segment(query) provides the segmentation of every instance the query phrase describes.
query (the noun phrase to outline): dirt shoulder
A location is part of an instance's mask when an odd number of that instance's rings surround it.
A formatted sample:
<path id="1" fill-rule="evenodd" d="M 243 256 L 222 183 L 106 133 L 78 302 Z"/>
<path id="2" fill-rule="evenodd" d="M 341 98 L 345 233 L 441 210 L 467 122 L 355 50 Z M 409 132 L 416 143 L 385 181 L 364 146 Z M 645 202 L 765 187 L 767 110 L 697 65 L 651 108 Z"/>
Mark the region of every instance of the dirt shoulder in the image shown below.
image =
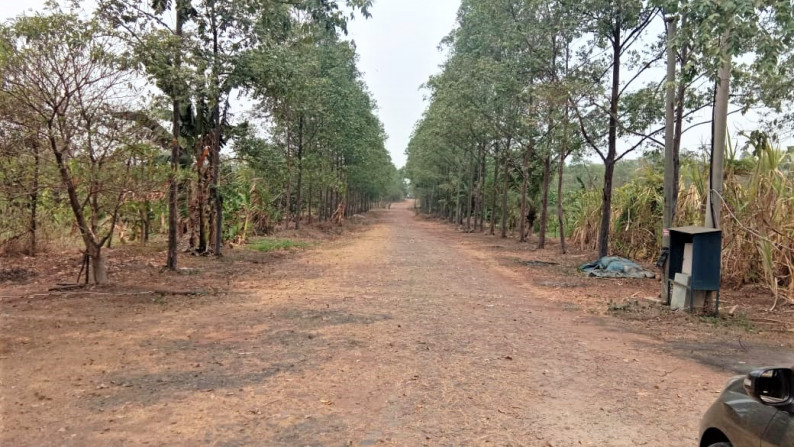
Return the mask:
<path id="1" fill-rule="evenodd" d="M 561 254 L 559 241 L 555 239 L 548 240 L 545 249 L 536 249 L 537 239 L 532 237 L 528 243 L 520 243 L 513 238 L 504 239 L 484 233 L 467 233 L 456 231 L 452 225 L 432 219 L 416 217 L 422 226 L 442 228 L 449 241 L 472 257 L 486 264 L 495 271 L 514 279 L 533 294 L 558 304 L 564 309 L 582 312 L 589 315 L 615 317 L 621 329 L 649 335 L 674 345 L 689 346 L 691 342 L 724 346 L 734 357 L 737 352 L 749 353 L 755 345 L 758 350 L 784 348 L 790 351 L 794 346 L 794 307 L 783 307 L 773 312 L 767 311 L 773 300 L 767 292 L 757 287 L 749 286 L 739 289 L 726 288 L 721 293 L 721 311 L 718 317 L 706 313 L 693 315 L 684 311 L 671 311 L 660 303 L 660 282 L 658 276 L 654 279 L 607 279 L 589 278 L 579 272 L 578 267 L 597 258 L 596 252 L 569 245 L 566 254 Z M 734 364 L 724 362 L 720 365 L 742 373 L 747 369 L 745 359 L 737 358 Z M 779 361 L 793 363 L 785 355 Z M 646 265 L 647 270 L 656 271 L 654 266 Z"/>
<path id="2" fill-rule="evenodd" d="M 43 295 L 44 282 L 1 293 L 0 310 L 2 321 L 0 352 L 0 445 L 103 445 L 343 446 L 350 445 L 655 446 L 694 445 L 700 416 L 734 370 L 697 357 L 705 344 L 729 341 L 734 327 L 715 329 L 714 336 L 693 330 L 694 337 L 659 337 L 642 321 L 612 318 L 591 310 L 569 291 L 589 288 L 538 283 L 550 280 L 548 274 L 513 268 L 493 245 L 508 246 L 485 236 L 461 234 L 437 223 L 420 221 L 404 205 L 367 217 L 376 222 L 365 230 L 289 254 L 242 253 L 221 259 L 186 260 L 185 265 L 196 270 L 177 275 L 162 273 L 141 255 L 138 270 L 112 288 Z M 782 348 L 766 353 L 781 358 L 791 352 Z M 741 342 L 755 353 L 756 339 Z M 568 274 L 571 283 L 582 278 Z"/>

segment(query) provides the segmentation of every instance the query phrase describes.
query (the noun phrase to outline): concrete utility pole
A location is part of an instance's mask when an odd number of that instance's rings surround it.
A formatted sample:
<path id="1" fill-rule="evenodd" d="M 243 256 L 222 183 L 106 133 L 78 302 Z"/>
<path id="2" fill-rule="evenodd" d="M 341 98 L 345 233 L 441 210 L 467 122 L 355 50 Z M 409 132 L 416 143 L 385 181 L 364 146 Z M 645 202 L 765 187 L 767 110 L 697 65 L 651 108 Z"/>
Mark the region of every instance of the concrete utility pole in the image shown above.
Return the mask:
<path id="1" fill-rule="evenodd" d="M 718 84 L 716 93 L 713 117 L 712 153 L 709 192 L 707 196 L 707 201 L 705 227 L 720 228 L 724 171 L 724 158 L 727 130 L 727 122 L 730 88 L 730 79 L 732 64 L 728 43 L 730 35 L 730 30 L 726 30 L 721 39 L 721 53 L 722 63 L 718 72 Z"/>
<path id="2" fill-rule="evenodd" d="M 664 184 L 663 233 L 662 246 L 664 251 L 669 250 L 670 244 L 669 230 L 674 223 L 677 200 L 677 192 L 674 187 L 675 166 L 678 161 L 675 155 L 674 141 L 675 129 L 675 94 L 676 72 L 676 58 L 675 41 L 677 33 L 677 17 L 669 16 L 665 19 L 667 26 L 667 64 L 665 108 L 665 161 Z M 662 276 L 661 293 L 663 303 L 667 301 L 668 283 L 669 276 L 668 267 L 669 263 L 666 259 L 662 268 L 663 272 Z"/>

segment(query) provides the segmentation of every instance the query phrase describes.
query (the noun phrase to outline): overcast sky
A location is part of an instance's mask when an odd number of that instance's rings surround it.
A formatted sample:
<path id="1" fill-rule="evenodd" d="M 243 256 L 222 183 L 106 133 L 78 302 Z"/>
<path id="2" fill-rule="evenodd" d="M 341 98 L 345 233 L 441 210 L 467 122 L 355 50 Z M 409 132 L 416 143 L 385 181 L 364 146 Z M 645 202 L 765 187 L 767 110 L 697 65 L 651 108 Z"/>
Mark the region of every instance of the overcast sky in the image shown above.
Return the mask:
<path id="1" fill-rule="evenodd" d="M 405 162 L 405 149 L 409 141 L 414 125 L 426 107 L 420 87 L 430 76 L 438 71 L 445 56 L 436 49 L 442 38 L 452 30 L 460 0 L 375 0 L 371 20 L 360 18 L 349 25 L 349 38 L 355 41 L 360 57 L 359 67 L 379 107 L 378 113 L 389 136 L 387 146 L 396 165 L 401 168 Z M 0 19 L 5 20 L 29 10 L 41 9 L 45 0 L 0 0 Z"/>
<path id="2" fill-rule="evenodd" d="M 373 17 L 368 20 L 359 19 L 350 24 L 350 36 L 356 43 L 360 57 L 359 69 L 364 73 L 365 79 L 379 106 L 379 115 L 384 124 L 389 137 L 387 144 L 395 164 L 400 168 L 405 162 L 405 151 L 415 124 L 426 107 L 420 87 L 429 77 L 437 72 L 445 57 L 437 48 L 442 38 L 453 29 L 460 0 L 375 0 L 372 11 Z"/>
<path id="3" fill-rule="evenodd" d="M 424 92 L 419 88 L 432 74 L 437 73 L 445 57 L 438 49 L 441 39 L 453 29 L 460 0 L 375 0 L 371 19 L 358 18 L 349 25 L 349 38 L 355 41 L 360 56 L 359 67 L 379 107 L 378 113 L 389 137 L 387 145 L 395 164 L 400 168 L 405 162 L 405 151 L 415 124 L 425 109 Z M 8 19 L 29 10 L 40 9 L 46 0 L 0 0 L 0 20 Z M 709 140 L 709 126 L 702 126 L 697 129 L 687 133 L 683 141 L 685 149 L 693 150 Z M 741 130 L 758 128 L 757 116 L 732 116 L 730 126 L 731 134 Z M 784 146 L 794 143 L 791 135 L 786 135 L 782 142 Z M 705 110 L 700 113 L 702 119 L 707 119 L 711 111 Z M 97 0 L 86 0 L 87 5 Z"/>

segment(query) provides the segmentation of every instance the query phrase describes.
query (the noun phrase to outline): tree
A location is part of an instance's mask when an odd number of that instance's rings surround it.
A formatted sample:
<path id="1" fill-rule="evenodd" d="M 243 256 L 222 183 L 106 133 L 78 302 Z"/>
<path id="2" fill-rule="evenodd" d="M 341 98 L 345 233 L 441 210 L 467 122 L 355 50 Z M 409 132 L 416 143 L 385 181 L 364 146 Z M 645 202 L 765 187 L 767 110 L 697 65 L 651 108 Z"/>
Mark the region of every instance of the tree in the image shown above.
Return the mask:
<path id="1" fill-rule="evenodd" d="M 470 174 L 454 181 L 468 186 L 467 190 L 476 197 L 474 209 L 481 221 L 487 211 L 481 186 L 491 183 L 491 228 L 496 225 L 496 209 L 501 209 L 501 235 L 506 238 L 509 224 L 516 214 L 509 208 L 511 194 L 517 190 L 520 207 L 516 223 L 520 240 L 524 242 L 533 224 L 538 202 L 541 206 L 541 214 L 545 216 L 552 166 L 550 147 L 559 124 L 555 118 L 560 115 L 556 97 L 565 98 L 565 91 L 559 85 L 560 56 L 560 34 L 569 30 L 571 23 L 565 21 L 565 26 L 555 25 L 557 18 L 564 17 L 563 10 L 540 1 L 506 0 L 491 2 L 470 0 L 463 3 L 459 13 L 459 26 L 444 41 L 452 50 L 443 72 L 428 83 L 432 93 L 432 102 L 422 123 L 438 122 L 441 129 L 433 139 L 445 141 L 444 147 L 437 141 L 421 142 L 418 132 L 410 146 L 409 166 L 413 164 L 412 155 L 422 151 L 440 151 L 442 147 L 462 149 L 453 157 L 481 161 L 455 169 Z M 493 173 L 490 183 L 486 177 L 486 149 L 493 148 Z M 497 189 L 501 189 L 501 207 L 497 203 Z M 545 222 L 541 222 L 541 235 L 545 235 Z M 547 33 L 550 28 L 559 31 Z"/>
<path id="2" fill-rule="evenodd" d="M 38 252 L 38 244 L 41 196 L 48 186 L 45 176 L 51 168 L 45 149 L 35 122 L 27 123 L 25 115 L 18 112 L 17 106 L 9 95 L 0 95 L 0 121 L 3 125 L 0 129 L 0 221 L 0 247 L 4 246 L 11 251 L 19 251 L 23 244 L 26 255 L 35 256 Z M 4 40 L 0 47 L 11 48 L 13 35 L 0 36 Z M 0 66 L 0 79 L 5 79 L 4 66 Z"/>
<path id="3" fill-rule="evenodd" d="M 293 221 L 296 229 L 300 227 L 305 210 L 311 221 L 313 209 L 317 210 L 319 220 L 328 220 L 335 214 L 342 217 L 367 210 L 372 202 L 385 197 L 395 172 L 384 146 L 385 135 L 381 124 L 375 114 L 375 107 L 356 67 L 355 48 L 349 43 L 341 41 L 336 30 L 320 26 L 312 16 L 299 19 L 289 39 L 278 45 L 252 49 L 243 59 L 245 78 L 241 85 L 258 101 L 258 111 L 269 118 L 270 124 L 266 131 L 270 139 L 256 149 L 277 148 L 280 153 L 280 175 L 273 179 L 283 185 L 280 203 L 282 222 L 287 228 Z"/>
<path id="4" fill-rule="evenodd" d="M 189 49 L 185 36 L 184 26 L 196 13 L 189 0 L 110 0 L 100 3 L 96 14 L 102 23 L 110 24 L 112 28 L 118 31 L 117 35 L 126 43 L 131 52 L 128 56 L 142 66 L 149 77 L 159 89 L 169 97 L 171 102 L 171 119 L 173 140 L 171 146 L 171 174 L 169 178 L 168 211 L 168 246 L 166 267 L 171 270 L 177 270 L 178 218 L 178 173 L 180 162 L 183 109 L 189 93 L 185 63 L 186 53 Z M 165 14 L 173 9 L 174 24 L 168 24 L 164 18 Z"/>
<path id="5" fill-rule="evenodd" d="M 598 256 L 602 257 L 608 255 L 614 168 L 618 161 L 644 144 L 662 130 L 649 130 L 649 125 L 659 117 L 652 114 L 654 109 L 663 110 L 654 105 L 654 89 L 650 87 L 633 91 L 628 88 L 661 57 L 660 51 L 652 46 L 646 60 L 636 60 L 632 63 L 637 67 L 628 82 L 622 82 L 625 55 L 631 55 L 630 50 L 643 41 L 644 33 L 654 19 L 659 18 L 659 9 L 641 0 L 614 3 L 595 0 L 582 3 L 579 12 L 585 20 L 586 31 L 594 36 L 597 46 L 606 50 L 607 59 L 595 63 L 590 69 L 598 81 L 604 80 L 608 83 L 606 105 L 593 97 L 587 103 L 595 110 L 589 117 L 598 121 L 602 114 L 606 115 L 607 132 L 588 130 L 583 114 L 577 111 L 582 133 L 588 144 L 604 162 L 605 170 L 602 197 L 602 206 L 598 240 Z M 619 152 L 617 145 L 621 137 L 634 137 L 636 141 L 630 143 L 627 149 Z M 606 150 L 601 150 L 600 143 L 606 138 Z"/>
<path id="6" fill-rule="evenodd" d="M 73 15 L 54 10 L 50 14 L 19 18 L 1 29 L 3 48 L 0 54 L 3 77 L 0 94 L 15 104 L 16 113 L 2 117 L 6 121 L 32 134 L 36 141 L 32 146 L 36 151 L 41 140 L 55 159 L 60 180 L 67 193 L 70 206 L 85 246 L 85 255 L 91 279 L 99 285 L 108 281 L 105 259 L 101 249 L 111 238 L 121 206 L 134 185 L 129 174 L 145 147 L 135 143 L 148 135 L 147 131 L 118 118 L 116 112 L 125 108 L 129 104 L 123 88 L 131 79 L 129 72 L 118 67 L 110 42 L 99 34 L 96 22 L 82 20 Z"/>

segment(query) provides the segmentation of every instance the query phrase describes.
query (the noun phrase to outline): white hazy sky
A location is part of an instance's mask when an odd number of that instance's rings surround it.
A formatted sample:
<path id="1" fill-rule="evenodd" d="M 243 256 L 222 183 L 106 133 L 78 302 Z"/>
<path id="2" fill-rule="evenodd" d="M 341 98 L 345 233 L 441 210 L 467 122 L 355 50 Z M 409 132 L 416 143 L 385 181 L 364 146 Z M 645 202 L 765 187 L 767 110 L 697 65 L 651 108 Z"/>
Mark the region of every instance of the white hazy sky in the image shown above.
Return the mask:
<path id="1" fill-rule="evenodd" d="M 400 168 L 405 162 L 405 151 L 415 124 L 425 109 L 424 92 L 419 88 L 433 74 L 438 72 L 445 55 L 437 49 L 441 39 L 453 29 L 460 0 L 375 0 L 371 20 L 359 18 L 349 24 L 349 38 L 355 41 L 360 56 L 359 67 L 379 107 L 378 113 L 389 137 L 387 145 L 395 164 Z M 40 9 L 46 0 L 0 0 L 0 22 L 27 11 Z M 709 140 L 709 126 L 702 126 L 684 135 L 684 149 L 693 150 Z M 730 128 L 733 135 L 742 130 L 751 130 L 759 127 L 758 115 L 742 116 L 735 115 L 730 118 Z M 782 139 L 783 146 L 794 144 L 794 136 L 788 134 Z M 711 111 L 703 110 L 696 121 L 707 118 Z M 84 0 L 87 5 L 94 4 L 98 0 Z"/>
<path id="2" fill-rule="evenodd" d="M 438 71 L 445 56 L 437 49 L 441 39 L 453 29 L 460 0 L 375 0 L 371 20 L 357 19 L 349 25 L 349 38 L 355 41 L 360 57 L 359 67 L 379 107 L 379 115 L 389 136 L 387 146 L 396 165 L 401 168 L 405 162 L 405 151 L 415 123 L 420 117 L 426 106 L 420 87 L 430 76 Z M 42 8 L 45 0 L 0 0 L 0 20 L 5 20 L 25 12 Z"/>
<path id="3" fill-rule="evenodd" d="M 429 76 L 437 72 L 445 56 L 437 49 L 441 39 L 451 31 L 455 23 L 460 0 L 375 0 L 371 20 L 359 19 L 350 24 L 350 37 L 355 41 L 360 57 L 359 69 L 364 73 L 365 79 L 379 106 L 379 115 L 384 124 L 389 137 L 387 144 L 395 164 L 400 168 L 405 162 L 404 152 L 409 141 L 414 125 L 425 109 L 424 94 L 419 87 L 428 80 Z"/>

